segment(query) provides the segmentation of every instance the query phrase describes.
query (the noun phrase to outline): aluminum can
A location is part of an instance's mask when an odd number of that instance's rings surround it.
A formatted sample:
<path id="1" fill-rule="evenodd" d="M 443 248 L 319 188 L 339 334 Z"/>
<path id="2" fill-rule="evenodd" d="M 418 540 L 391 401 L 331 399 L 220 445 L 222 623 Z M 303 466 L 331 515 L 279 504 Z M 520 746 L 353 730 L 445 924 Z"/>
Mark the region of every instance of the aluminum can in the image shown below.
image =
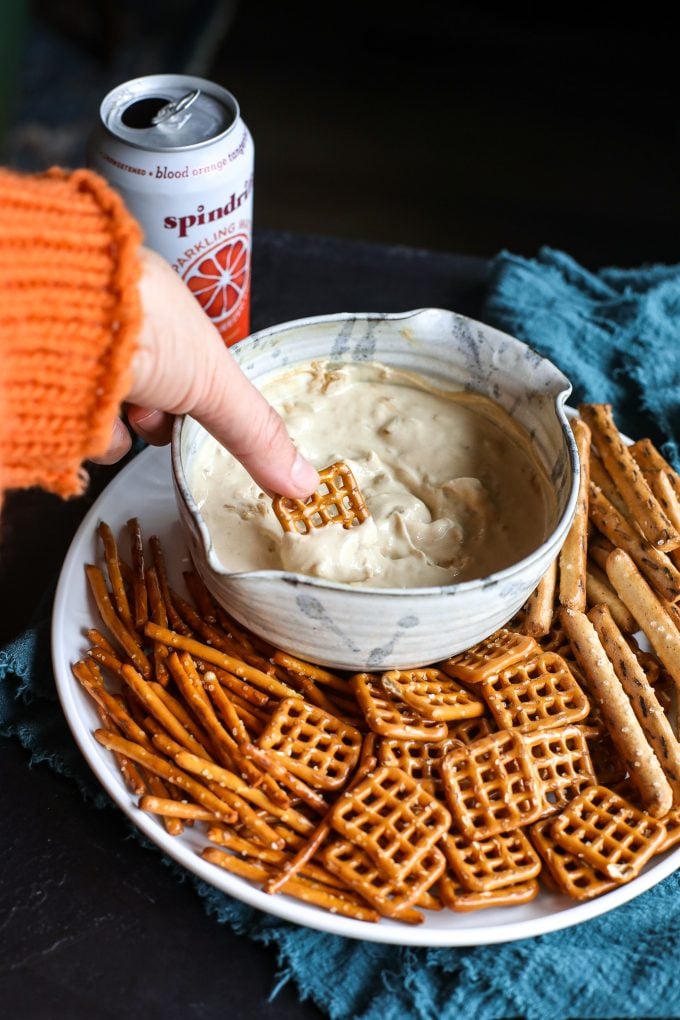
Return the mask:
<path id="1" fill-rule="evenodd" d="M 223 87 L 197 76 L 157 73 L 128 81 L 109 91 L 100 105 L 100 121 L 87 143 L 87 163 L 116 189 L 144 231 L 144 243 L 162 255 L 183 279 L 229 346 L 250 332 L 250 304 L 254 145 L 234 96 Z"/>

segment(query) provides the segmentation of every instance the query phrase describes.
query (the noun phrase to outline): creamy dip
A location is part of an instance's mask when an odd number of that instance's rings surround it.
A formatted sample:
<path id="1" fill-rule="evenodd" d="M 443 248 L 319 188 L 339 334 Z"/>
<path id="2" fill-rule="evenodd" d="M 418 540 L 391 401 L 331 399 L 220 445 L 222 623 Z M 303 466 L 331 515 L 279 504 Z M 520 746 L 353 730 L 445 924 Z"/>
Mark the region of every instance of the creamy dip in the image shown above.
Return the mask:
<path id="1" fill-rule="evenodd" d="M 423 377 L 374 363 L 330 364 L 312 361 L 257 385 L 280 414 L 299 450 L 319 469 L 343 459 L 351 467 L 371 515 L 362 525 L 347 529 L 335 524 L 306 533 L 284 532 L 273 511 L 270 497 L 256 485 L 238 461 L 209 436 L 192 462 L 189 485 L 211 535 L 218 558 L 230 572 L 280 569 L 357 585 L 393 588 L 435 586 L 482 577 L 511 565 L 533 551 L 547 536 L 551 491 L 524 432 L 496 403 L 481 395 L 435 389 Z"/>

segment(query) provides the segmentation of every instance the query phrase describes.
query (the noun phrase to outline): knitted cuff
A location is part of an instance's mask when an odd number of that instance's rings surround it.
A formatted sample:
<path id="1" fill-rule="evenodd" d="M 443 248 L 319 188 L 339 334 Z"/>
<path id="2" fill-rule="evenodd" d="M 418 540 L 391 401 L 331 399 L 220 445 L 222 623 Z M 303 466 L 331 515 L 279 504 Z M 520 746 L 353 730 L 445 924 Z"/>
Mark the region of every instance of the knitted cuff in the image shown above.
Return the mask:
<path id="1" fill-rule="evenodd" d="M 138 288 L 141 230 L 116 193 L 99 176 L 87 170 L 69 172 L 55 168 L 44 174 L 27 176 L 0 169 L 0 491 L 37 485 L 65 497 L 81 494 L 88 480 L 81 462 L 104 452 L 109 445 L 112 425 L 129 384 L 130 365 L 141 322 L 141 308 Z"/>

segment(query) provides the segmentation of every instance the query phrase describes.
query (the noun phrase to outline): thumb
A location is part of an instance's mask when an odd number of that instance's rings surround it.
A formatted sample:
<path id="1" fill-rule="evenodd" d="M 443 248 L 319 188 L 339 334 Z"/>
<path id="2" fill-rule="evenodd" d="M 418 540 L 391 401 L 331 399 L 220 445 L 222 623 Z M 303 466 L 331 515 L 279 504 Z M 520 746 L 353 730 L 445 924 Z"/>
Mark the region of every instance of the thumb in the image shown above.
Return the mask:
<path id="1" fill-rule="evenodd" d="M 189 414 L 199 422 L 242 463 L 253 479 L 265 490 L 293 497 L 306 497 L 318 486 L 318 473 L 297 451 L 281 418 L 244 374 L 219 334 L 194 297 L 167 263 L 153 252 L 143 248 L 140 287 L 143 311 L 143 323 L 132 368 L 133 380 L 127 400 L 135 404 L 175 414 Z"/>

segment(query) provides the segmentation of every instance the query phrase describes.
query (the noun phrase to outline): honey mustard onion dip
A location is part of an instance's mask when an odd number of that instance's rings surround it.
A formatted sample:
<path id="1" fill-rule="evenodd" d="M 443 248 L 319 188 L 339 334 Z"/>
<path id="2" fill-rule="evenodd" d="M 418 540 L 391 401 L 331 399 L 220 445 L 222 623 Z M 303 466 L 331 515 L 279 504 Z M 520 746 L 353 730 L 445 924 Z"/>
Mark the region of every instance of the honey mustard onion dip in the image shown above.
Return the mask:
<path id="1" fill-rule="evenodd" d="M 303 534 L 283 531 L 273 511 L 270 497 L 256 485 L 238 461 L 209 436 L 192 462 L 188 483 L 212 538 L 218 558 L 229 572 L 278 569 L 360 586 L 402 588 L 438 586 L 487 576 L 520 560 L 546 540 L 551 510 L 551 488 L 523 430 L 498 404 L 483 395 L 436 389 L 423 377 L 375 363 L 330 364 L 313 360 L 257 384 L 282 417 L 297 447 L 318 469 L 342 460 L 351 467 L 372 516 L 361 525 L 347 530 L 335 524 Z"/>

